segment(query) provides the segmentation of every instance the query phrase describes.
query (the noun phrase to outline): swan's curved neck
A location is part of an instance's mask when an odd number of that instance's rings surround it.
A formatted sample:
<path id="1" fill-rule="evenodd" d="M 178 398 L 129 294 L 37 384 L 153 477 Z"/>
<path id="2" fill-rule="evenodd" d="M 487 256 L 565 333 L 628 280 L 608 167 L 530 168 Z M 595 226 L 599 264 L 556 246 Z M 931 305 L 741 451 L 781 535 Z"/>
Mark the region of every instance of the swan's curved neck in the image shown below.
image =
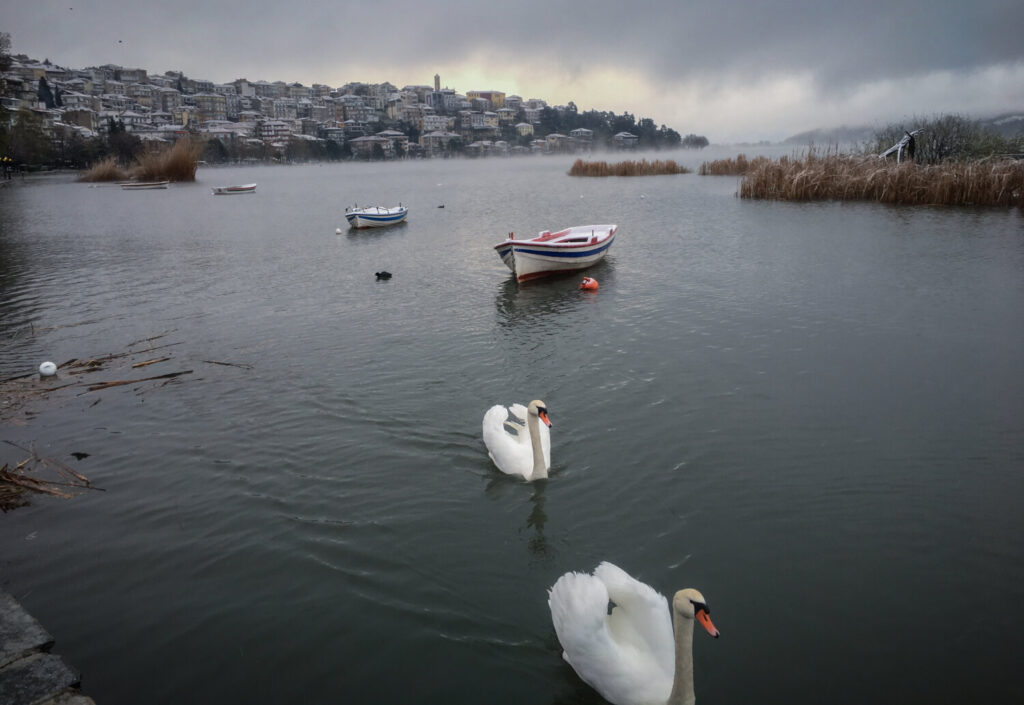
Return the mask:
<path id="1" fill-rule="evenodd" d="M 693 626 L 694 620 L 682 616 L 673 610 L 674 615 L 673 624 L 675 640 L 675 672 L 673 686 L 667 705 L 694 705 L 695 701 L 692 652 Z"/>
<path id="2" fill-rule="evenodd" d="M 528 414 L 527 420 L 533 456 L 533 466 L 530 479 L 546 479 L 548 476 L 540 434 L 538 417 L 534 414 Z"/>

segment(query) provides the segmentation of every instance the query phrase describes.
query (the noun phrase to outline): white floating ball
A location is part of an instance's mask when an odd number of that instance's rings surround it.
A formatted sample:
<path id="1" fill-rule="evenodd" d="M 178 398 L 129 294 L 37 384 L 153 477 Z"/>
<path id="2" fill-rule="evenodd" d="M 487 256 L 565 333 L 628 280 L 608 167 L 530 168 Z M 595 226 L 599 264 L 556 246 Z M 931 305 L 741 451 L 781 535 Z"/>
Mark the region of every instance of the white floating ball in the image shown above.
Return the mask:
<path id="1" fill-rule="evenodd" d="M 342 232 L 341 228 L 336 228 L 336 234 L 341 234 Z"/>
<path id="2" fill-rule="evenodd" d="M 54 375 L 56 373 L 57 367 L 54 363 L 50 361 L 46 361 L 40 365 L 39 370 L 40 375 L 45 377 Z"/>

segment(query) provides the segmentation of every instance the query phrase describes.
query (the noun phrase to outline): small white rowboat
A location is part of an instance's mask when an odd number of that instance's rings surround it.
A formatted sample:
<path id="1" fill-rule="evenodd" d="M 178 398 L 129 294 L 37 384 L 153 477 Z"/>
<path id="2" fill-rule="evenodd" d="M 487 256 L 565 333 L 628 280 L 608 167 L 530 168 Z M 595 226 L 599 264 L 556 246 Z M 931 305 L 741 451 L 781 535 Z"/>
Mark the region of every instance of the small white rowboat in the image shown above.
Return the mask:
<path id="1" fill-rule="evenodd" d="M 122 190 L 137 190 L 160 189 L 167 189 L 168 187 L 169 181 L 156 181 L 152 182 L 129 182 L 121 183 Z"/>
<path id="2" fill-rule="evenodd" d="M 255 182 L 251 184 L 238 185 L 213 187 L 212 191 L 214 195 L 230 195 L 250 193 L 254 193 L 257 185 Z"/>
<path id="3" fill-rule="evenodd" d="M 512 233 L 505 241 L 494 246 L 501 259 L 516 276 L 520 282 L 553 274 L 577 271 L 594 265 L 603 258 L 613 243 L 617 226 L 612 224 L 574 226 L 555 233 L 545 231 L 530 239 L 515 239 Z"/>
<path id="4" fill-rule="evenodd" d="M 384 227 L 403 222 L 406 218 L 408 213 L 408 207 L 399 206 L 390 208 L 376 206 L 359 208 L 346 209 L 345 217 L 352 228 Z"/>

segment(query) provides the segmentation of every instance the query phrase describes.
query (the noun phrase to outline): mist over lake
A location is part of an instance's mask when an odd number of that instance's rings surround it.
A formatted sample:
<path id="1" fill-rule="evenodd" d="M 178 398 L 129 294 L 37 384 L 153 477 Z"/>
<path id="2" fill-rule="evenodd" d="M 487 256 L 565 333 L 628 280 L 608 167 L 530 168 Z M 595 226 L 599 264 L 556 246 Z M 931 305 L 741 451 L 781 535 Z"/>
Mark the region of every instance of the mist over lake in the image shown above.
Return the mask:
<path id="1" fill-rule="evenodd" d="M 83 692 L 101 703 L 602 703 L 562 659 L 547 607 L 547 590 L 561 574 L 611 561 L 664 594 L 695 586 L 708 598 L 721 639 L 694 635 L 696 693 L 699 703 L 1021 702 L 1024 607 L 1024 226 L 1020 210 L 741 201 L 734 177 L 570 178 L 571 156 L 394 163 L 200 168 L 197 183 L 135 193 L 54 176 L 0 192 L 0 379 L 34 371 L 42 361 L 97 358 L 161 333 L 172 360 L 119 376 L 194 370 L 179 378 L 42 401 L 3 425 L 0 437 L 67 463 L 103 489 L 66 500 L 41 497 L 0 517 L 0 582 L 55 636 L 57 652 L 83 673 Z M 585 273 L 601 282 L 597 293 L 578 290 L 581 273 L 518 285 L 492 248 L 504 238 L 588 223 L 616 223 L 616 242 L 603 262 Z M 546 400 L 553 424 L 551 479 L 527 484 L 496 471 L 481 441 L 481 419 L 488 406 Z M 410 208 L 407 223 L 382 230 L 348 230 L 344 208 L 400 203 Z M 670 153 L 690 168 L 735 150 Z M 213 197 L 211 186 L 255 183 L 251 196 Z M 0 463 L 21 461 L 20 451 L 3 443 Z"/>

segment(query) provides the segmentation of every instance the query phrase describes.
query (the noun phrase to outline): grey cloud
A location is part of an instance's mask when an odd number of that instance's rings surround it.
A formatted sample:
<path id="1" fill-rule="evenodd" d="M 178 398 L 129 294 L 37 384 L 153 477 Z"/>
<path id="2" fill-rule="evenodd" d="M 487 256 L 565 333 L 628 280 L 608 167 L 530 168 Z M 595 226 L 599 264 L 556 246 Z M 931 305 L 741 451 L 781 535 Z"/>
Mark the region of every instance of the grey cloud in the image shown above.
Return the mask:
<path id="1" fill-rule="evenodd" d="M 766 85 L 783 76 L 802 76 L 819 101 L 841 103 L 866 84 L 887 80 L 903 82 L 946 70 L 966 78 L 974 71 L 1000 65 L 1024 66 L 1024 43 L 1020 39 L 1024 8 L 1022 0 L 934 1 L 864 0 L 860 2 L 789 0 L 738 2 L 659 0 L 523 0 L 499 5 L 478 0 L 372 0 L 217 3 L 206 0 L 111 0 L 72 11 L 49 2 L 18 2 L 6 9 L 0 30 L 11 32 L 15 50 L 75 67 L 111 62 L 156 71 L 183 70 L 191 76 L 226 82 L 235 78 L 336 83 L 357 80 L 428 83 L 438 68 L 485 60 L 494 72 L 508 74 L 511 65 L 528 85 L 531 74 L 549 74 L 565 85 L 570 99 L 574 80 L 596 69 L 620 68 L 670 90 L 696 86 L 712 101 L 719 94 Z M 616 109 L 645 113 L 645 107 L 623 104 Z M 807 116 L 808 104 L 793 108 Z M 366 75 L 375 66 L 382 67 L 377 75 Z M 656 119 L 669 124 L 671 114 Z M 1020 94 L 1012 86 L 1005 95 Z"/>
<path id="2" fill-rule="evenodd" d="M 315 0 L 284 3 L 256 2 L 224 4 L 186 0 L 178 3 L 109 1 L 96 6 L 83 5 L 73 11 L 47 3 L 17 3 L 5 13 L 5 29 L 13 34 L 16 49 L 25 40 L 57 61 L 97 64 L 113 60 L 118 39 L 131 43 L 119 49 L 156 70 L 149 59 L 206 60 L 210 73 L 246 73 L 248 64 L 271 67 L 276 63 L 314 66 L 319 62 L 343 66 L 347 59 L 378 56 L 390 63 L 406 64 L 457 61 L 480 49 L 509 60 L 536 58 L 553 65 L 619 64 L 666 81 L 719 73 L 751 75 L 813 69 L 821 84 L 836 87 L 884 76 L 901 76 L 942 69 L 960 69 L 1015 60 L 1024 56 L 1019 27 L 1024 26 L 1024 3 L 1014 0 L 892 2 L 884 0 L 836 3 L 793 0 L 749 3 L 663 0 L 630 3 L 619 0 L 525 0 L 510 5 L 458 0 L 430 3 L 393 0 L 339 3 Z"/>

